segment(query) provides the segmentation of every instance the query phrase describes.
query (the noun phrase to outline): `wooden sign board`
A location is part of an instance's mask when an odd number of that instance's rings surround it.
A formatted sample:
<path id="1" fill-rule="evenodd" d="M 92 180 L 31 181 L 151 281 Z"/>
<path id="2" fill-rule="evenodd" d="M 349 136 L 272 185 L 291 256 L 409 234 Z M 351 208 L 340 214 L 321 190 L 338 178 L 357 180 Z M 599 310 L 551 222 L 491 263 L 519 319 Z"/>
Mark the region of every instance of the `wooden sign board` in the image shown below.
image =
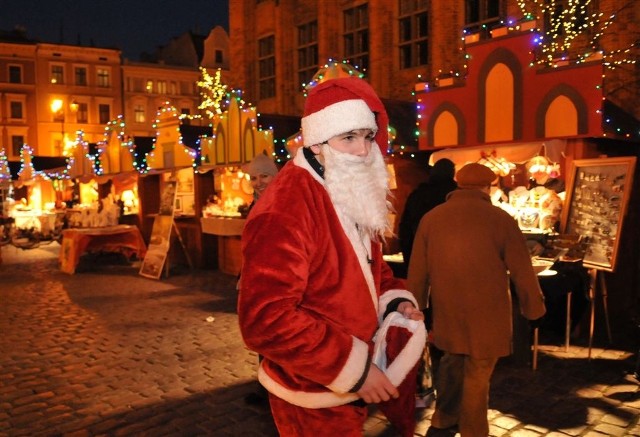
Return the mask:
<path id="1" fill-rule="evenodd" d="M 561 231 L 565 234 L 581 236 L 587 247 L 583 261 L 584 267 L 613 272 L 615 266 L 623 222 L 628 206 L 636 161 L 636 157 L 617 157 L 615 158 L 605 158 L 578 160 L 573 161 L 568 177 L 565 204 L 562 214 Z"/>
<path id="2" fill-rule="evenodd" d="M 164 186 L 161 196 L 159 212 L 155 218 L 147 251 L 139 272 L 140 275 L 155 279 L 159 279 L 162 273 L 165 264 L 169 249 L 174 217 L 174 212 L 176 197 L 176 181 L 167 181 Z"/>

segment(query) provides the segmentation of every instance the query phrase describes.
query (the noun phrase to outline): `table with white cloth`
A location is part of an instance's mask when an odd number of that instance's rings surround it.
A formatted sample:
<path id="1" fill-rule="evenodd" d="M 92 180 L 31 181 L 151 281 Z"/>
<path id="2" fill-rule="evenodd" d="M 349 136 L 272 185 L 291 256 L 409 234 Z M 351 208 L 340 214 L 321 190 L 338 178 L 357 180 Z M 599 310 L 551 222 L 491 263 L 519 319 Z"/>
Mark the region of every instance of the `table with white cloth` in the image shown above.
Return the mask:
<path id="1" fill-rule="evenodd" d="M 118 225 L 109 227 L 91 228 L 77 228 L 67 229 L 62 232 L 62 240 L 59 261 L 61 270 L 66 273 L 74 274 L 81 256 L 87 253 L 105 252 L 120 253 L 130 259 L 135 255 L 138 259 L 142 259 L 146 252 L 146 245 L 138 227 L 129 225 Z"/>

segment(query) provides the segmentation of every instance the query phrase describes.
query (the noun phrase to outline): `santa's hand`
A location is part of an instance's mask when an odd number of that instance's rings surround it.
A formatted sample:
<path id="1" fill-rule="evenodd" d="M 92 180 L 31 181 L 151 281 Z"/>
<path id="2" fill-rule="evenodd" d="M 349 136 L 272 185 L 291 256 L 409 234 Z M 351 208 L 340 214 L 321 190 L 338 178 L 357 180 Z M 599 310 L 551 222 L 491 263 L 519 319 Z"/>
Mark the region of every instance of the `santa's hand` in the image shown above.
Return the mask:
<path id="1" fill-rule="evenodd" d="M 398 391 L 384 373 L 374 364 L 372 364 L 369 370 L 369 372 L 362 387 L 357 393 L 366 403 L 379 403 L 390 399 L 399 397 L 399 393 Z"/>
<path id="2" fill-rule="evenodd" d="M 424 321 L 424 314 L 414 306 L 411 302 L 406 301 L 399 304 L 397 310 L 399 312 L 407 319 L 417 320 Z"/>

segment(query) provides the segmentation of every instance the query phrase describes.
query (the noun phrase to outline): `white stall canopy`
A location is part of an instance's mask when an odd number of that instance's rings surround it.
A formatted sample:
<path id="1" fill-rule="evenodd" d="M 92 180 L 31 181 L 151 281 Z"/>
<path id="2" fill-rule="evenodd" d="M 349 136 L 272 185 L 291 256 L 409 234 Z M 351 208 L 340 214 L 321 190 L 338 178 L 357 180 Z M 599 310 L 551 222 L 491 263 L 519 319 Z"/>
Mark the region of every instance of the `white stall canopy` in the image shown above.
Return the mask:
<path id="1" fill-rule="evenodd" d="M 449 159 L 455 163 L 458 168 L 470 162 L 477 162 L 488 157 L 495 159 L 499 161 L 504 161 L 515 164 L 523 164 L 538 155 L 544 155 L 552 162 L 559 163 L 564 154 L 567 140 L 555 139 L 542 142 L 499 144 L 490 144 L 480 147 L 467 148 L 463 147 L 449 148 L 437 151 L 431 154 L 429 164 L 432 165 L 439 160 L 443 158 Z"/>

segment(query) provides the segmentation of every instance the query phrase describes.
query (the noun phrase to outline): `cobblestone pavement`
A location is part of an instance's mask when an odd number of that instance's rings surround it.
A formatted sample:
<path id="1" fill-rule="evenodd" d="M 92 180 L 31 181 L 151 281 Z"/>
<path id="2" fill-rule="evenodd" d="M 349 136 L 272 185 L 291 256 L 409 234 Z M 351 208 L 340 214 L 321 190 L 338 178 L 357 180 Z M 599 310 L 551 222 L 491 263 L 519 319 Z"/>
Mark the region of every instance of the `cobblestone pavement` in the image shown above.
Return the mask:
<path id="1" fill-rule="evenodd" d="M 130 265 L 112 256 L 84 256 L 76 275 L 59 273 L 56 260 L 59 246 L 55 243 L 25 252 L 8 246 L 2 248 L 3 263 L 0 267 L 0 436 L 277 436 L 267 407 L 245 405 L 243 397 L 255 390 L 256 355 L 244 347 L 237 328 L 235 278 L 218 272 L 172 269 L 172 276 L 155 281 L 137 275 L 137 264 Z M 539 365 L 536 371 L 506 359 L 500 362 L 493 377 L 490 403 L 491 436 L 640 436 L 640 391 L 638 383 L 628 372 L 634 365 L 637 336 L 620 336 L 620 345 L 595 345 L 592 360 L 586 360 L 587 351 L 580 339 L 565 353 L 564 348 L 552 343 L 541 345 Z M 369 437 L 395 436 L 382 416 L 372 409 L 364 434 Z M 419 409 L 416 435 L 425 436 L 433 409 Z"/>

